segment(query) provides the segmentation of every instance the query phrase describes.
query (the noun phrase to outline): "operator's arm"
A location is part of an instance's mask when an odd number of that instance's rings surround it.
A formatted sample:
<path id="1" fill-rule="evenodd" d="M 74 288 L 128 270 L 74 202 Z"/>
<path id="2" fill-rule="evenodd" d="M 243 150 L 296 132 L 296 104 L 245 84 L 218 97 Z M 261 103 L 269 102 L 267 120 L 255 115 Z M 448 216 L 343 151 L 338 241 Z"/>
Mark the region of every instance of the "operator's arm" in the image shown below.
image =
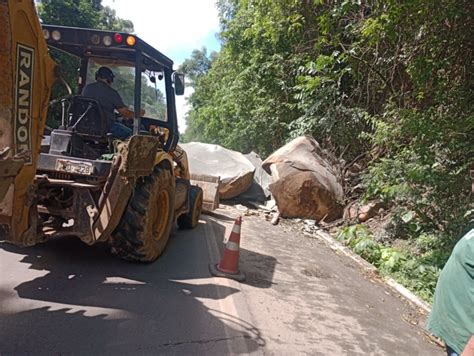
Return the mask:
<path id="1" fill-rule="evenodd" d="M 129 110 L 127 106 L 123 103 L 122 99 L 118 93 L 119 92 L 114 92 L 116 93 L 116 95 L 114 99 L 114 104 L 115 108 L 119 113 L 122 117 L 129 119 L 133 119 L 135 114 L 134 111 Z M 141 115 L 142 117 L 144 114 L 144 110 L 142 110 Z"/>
<path id="2" fill-rule="evenodd" d="M 133 119 L 135 114 L 133 113 L 135 112 L 130 110 L 126 107 L 121 107 L 123 108 L 116 109 L 120 114 L 121 116 L 129 119 Z M 143 116 L 145 115 L 145 110 L 143 109 L 141 109 L 141 111 L 140 115 Z"/>
<path id="3" fill-rule="evenodd" d="M 134 117 L 134 112 L 130 110 L 125 106 L 123 107 L 115 109 L 120 113 L 121 116 L 129 119 L 133 119 Z"/>
<path id="4" fill-rule="evenodd" d="M 118 111 L 121 116 L 128 119 L 133 119 L 134 117 L 134 112 L 128 109 L 126 105 L 124 104 L 122 99 L 120 95 L 117 91 L 113 90 L 111 90 L 111 96 L 110 98 L 112 101 L 114 109 Z"/>

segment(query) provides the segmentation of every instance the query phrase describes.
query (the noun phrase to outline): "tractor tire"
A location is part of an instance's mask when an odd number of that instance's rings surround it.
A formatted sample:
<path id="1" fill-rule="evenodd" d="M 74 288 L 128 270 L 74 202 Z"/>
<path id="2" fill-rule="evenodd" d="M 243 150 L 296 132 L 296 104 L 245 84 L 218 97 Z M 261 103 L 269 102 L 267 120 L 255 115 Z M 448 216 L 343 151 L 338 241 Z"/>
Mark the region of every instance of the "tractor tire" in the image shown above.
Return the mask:
<path id="1" fill-rule="evenodd" d="M 125 260 L 141 262 L 153 262 L 161 255 L 167 244 L 173 223 L 175 192 L 175 180 L 167 164 L 159 164 L 150 176 L 140 178 L 137 182 L 121 221 L 113 234 L 111 239 L 112 253 Z"/>
<path id="2" fill-rule="evenodd" d="M 202 189 L 197 186 L 190 186 L 189 198 L 190 210 L 189 212 L 178 217 L 177 222 L 179 227 L 185 229 L 190 229 L 194 228 L 198 225 L 200 216 L 202 211 L 203 193 Z"/>

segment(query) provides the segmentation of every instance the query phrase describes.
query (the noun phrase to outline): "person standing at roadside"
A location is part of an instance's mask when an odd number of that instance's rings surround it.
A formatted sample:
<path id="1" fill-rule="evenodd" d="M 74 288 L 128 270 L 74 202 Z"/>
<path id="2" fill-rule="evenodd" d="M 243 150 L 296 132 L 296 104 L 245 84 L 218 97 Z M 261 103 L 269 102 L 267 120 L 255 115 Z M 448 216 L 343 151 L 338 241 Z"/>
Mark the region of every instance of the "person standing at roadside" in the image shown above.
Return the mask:
<path id="1" fill-rule="evenodd" d="M 459 240 L 454 248 L 452 253 L 441 273 L 438 280 L 435 292 L 433 308 L 428 319 L 427 329 L 445 342 L 448 356 L 474 356 L 474 229 L 471 229 L 468 233 Z"/>

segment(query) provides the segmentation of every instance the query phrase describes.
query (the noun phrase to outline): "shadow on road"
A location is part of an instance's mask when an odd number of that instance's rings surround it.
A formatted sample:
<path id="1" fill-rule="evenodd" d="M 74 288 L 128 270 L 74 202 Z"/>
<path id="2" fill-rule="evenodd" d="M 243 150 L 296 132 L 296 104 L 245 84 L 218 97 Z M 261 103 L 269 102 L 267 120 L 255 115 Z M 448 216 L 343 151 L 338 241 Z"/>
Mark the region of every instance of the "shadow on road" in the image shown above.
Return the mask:
<path id="1" fill-rule="evenodd" d="M 0 296 L 6 295 L 0 302 L 0 340 L 8 340 L 8 346 L 0 345 L 0 351 L 7 352 L 61 352 L 126 353 L 130 352 L 153 353 L 235 354 L 252 352 L 266 344 L 258 328 L 234 316 L 225 315 L 206 305 L 210 301 L 218 301 L 236 293 L 238 289 L 210 283 L 208 269 L 209 257 L 203 235 L 190 232 L 181 232 L 170 239 L 170 245 L 158 262 L 150 264 L 132 264 L 111 256 L 107 245 L 88 246 L 76 239 L 60 239 L 29 248 L 20 248 L 0 241 L 0 248 L 10 253 L 24 255 L 21 262 L 29 265 L 29 269 L 47 272 L 44 276 L 19 283 L 14 289 L 21 299 L 40 301 L 40 305 L 28 302 L 35 307 L 29 309 L 22 307 L 20 312 L 15 312 L 14 303 L 13 291 L 0 291 Z M 269 288 L 273 271 L 264 277 L 265 283 L 259 282 L 261 287 Z M 224 229 L 221 224 L 213 224 L 217 230 Z M 193 244 L 192 248 L 182 248 L 187 243 Z M 260 255 L 253 252 L 246 251 L 242 253 Z"/>

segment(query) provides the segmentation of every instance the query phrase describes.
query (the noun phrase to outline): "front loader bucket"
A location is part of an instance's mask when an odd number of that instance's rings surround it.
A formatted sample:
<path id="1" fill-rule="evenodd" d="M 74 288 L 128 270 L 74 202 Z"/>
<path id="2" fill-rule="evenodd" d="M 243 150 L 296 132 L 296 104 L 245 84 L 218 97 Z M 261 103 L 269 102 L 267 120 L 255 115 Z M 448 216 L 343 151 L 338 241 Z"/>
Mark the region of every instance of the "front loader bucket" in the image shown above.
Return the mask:
<path id="1" fill-rule="evenodd" d="M 191 184 L 201 187 L 203 191 L 203 211 L 213 211 L 219 207 L 219 197 L 220 177 L 213 176 L 200 174 L 191 174 Z"/>

